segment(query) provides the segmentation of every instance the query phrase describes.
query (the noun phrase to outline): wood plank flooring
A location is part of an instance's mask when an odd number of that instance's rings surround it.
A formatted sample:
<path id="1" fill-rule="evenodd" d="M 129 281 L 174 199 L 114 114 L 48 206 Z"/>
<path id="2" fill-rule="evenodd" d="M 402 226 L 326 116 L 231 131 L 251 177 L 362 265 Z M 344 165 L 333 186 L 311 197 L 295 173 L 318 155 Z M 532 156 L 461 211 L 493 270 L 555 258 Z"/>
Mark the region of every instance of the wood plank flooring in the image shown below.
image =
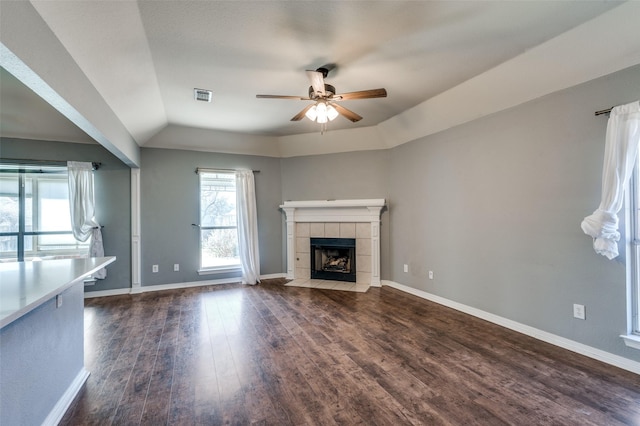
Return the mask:
<path id="1" fill-rule="evenodd" d="M 370 289 L 367 293 L 284 287 L 284 280 L 269 280 L 257 286 L 224 285 L 86 300 L 85 313 L 85 365 L 92 375 L 62 420 L 63 425 L 220 425 L 599 425 L 640 425 L 640 377 L 388 287 Z"/>

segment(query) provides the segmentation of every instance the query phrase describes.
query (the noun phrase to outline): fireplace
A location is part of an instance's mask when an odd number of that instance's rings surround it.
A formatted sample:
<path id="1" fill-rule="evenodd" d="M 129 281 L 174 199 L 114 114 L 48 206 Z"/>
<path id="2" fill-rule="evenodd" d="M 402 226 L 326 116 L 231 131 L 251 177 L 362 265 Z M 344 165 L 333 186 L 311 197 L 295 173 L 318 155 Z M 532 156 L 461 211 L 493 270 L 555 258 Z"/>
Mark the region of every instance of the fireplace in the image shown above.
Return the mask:
<path id="1" fill-rule="evenodd" d="M 293 280 L 310 281 L 312 272 L 317 273 L 316 264 L 320 265 L 320 273 L 336 272 L 329 281 L 344 281 L 346 275 L 353 275 L 344 284 L 355 281 L 355 285 L 381 287 L 380 270 L 380 215 L 386 204 L 384 199 L 356 199 L 354 200 L 330 200 L 286 201 L 280 206 L 286 215 L 287 278 Z M 321 259 L 317 262 L 311 242 L 311 238 L 338 239 L 348 239 L 355 240 L 355 248 L 350 257 L 349 274 L 341 271 L 322 271 Z M 334 266 L 344 267 L 344 261 L 338 260 Z M 314 262 L 313 268 L 310 262 Z"/>
<path id="2" fill-rule="evenodd" d="M 340 281 L 356 282 L 356 258 L 355 254 L 356 242 L 355 238 L 310 238 L 310 275 L 312 279 L 320 279 Z"/>

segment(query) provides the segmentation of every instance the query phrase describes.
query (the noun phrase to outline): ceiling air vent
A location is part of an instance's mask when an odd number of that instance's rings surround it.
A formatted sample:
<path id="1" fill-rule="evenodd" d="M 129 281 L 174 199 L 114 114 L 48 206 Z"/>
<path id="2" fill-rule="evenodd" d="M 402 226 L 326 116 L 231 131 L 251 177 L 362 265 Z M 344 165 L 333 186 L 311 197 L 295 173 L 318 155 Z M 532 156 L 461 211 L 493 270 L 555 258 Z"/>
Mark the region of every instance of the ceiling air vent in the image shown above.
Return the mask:
<path id="1" fill-rule="evenodd" d="M 212 92 L 208 90 L 194 88 L 194 99 L 198 101 L 211 102 L 212 98 Z"/>

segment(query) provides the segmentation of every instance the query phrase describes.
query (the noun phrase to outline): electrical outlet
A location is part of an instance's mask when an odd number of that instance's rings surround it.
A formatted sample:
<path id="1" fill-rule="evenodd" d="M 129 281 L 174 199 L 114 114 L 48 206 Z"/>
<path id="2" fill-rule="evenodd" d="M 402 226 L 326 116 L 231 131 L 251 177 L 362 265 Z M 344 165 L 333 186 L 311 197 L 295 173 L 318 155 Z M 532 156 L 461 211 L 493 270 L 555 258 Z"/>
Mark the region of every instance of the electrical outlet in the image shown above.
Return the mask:
<path id="1" fill-rule="evenodd" d="M 179 271 L 179 263 L 178 265 L 177 263 L 173 265 L 173 270 L 175 271 Z"/>
<path id="2" fill-rule="evenodd" d="M 60 294 L 56 296 L 56 308 L 60 308 L 62 305 L 63 299 L 61 294 Z"/>
<path id="3" fill-rule="evenodd" d="M 159 268 L 158 265 L 153 265 L 152 268 L 152 272 L 155 273 L 159 272 Z"/>
<path id="4" fill-rule="evenodd" d="M 404 264 L 404 272 L 407 273 L 408 273 L 409 270 L 408 265 L 409 264 Z"/>
<path id="5" fill-rule="evenodd" d="M 578 319 L 585 320 L 586 318 L 586 314 L 585 307 L 584 305 L 574 304 L 573 307 L 573 316 Z"/>
<path id="6" fill-rule="evenodd" d="M 428 276 L 430 280 L 433 280 L 434 279 L 434 275 L 433 271 L 430 270 L 428 273 Z"/>

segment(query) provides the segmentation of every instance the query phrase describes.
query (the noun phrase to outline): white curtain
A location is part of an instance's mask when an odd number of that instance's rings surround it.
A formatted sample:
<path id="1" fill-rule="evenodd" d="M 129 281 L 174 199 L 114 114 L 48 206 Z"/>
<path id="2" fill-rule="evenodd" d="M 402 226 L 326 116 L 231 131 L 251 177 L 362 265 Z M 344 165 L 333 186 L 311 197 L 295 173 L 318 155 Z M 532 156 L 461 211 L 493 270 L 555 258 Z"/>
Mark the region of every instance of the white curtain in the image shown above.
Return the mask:
<path id="1" fill-rule="evenodd" d="M 245 284 L 255 284 L 260 282 L 260 263 L 258 241 L 257 215 L 255 191 L 254 176 L 252 170 L 239 170 L 235 172 L 236 180 L 236 201 L 239 247 L 239 255 L 242 267 L 242 282 Z"/>
<path id="2" fill-rule="evenodd" d="M 76 162 L 70 161 L 67 163 L 68 171 L 69 193 L 69 198 L 71 221 L 73 234 L 76 240 L 84 242 L 90 238 L 89 257 L 104 257 L 104 251 L 101 229 L 95 218 L 94 187 L 92 170 L 93 166 L 90 162 Z M 106 278 L 106 269 L 103 268 L 92 275 L 94 278 L 101 279 Z"/>
<path id="3" fill-rule="evenodd" d="M 638 146 L 640 142 L 640 103 L 639 101 L 616 107 L 612 109 L 607 125 L 605 151 L 602 182 L 602 196 L 600 205 L 594 213 L 583 220 L 581 227 L 586 234 L 592 236 L 594 248 L 597 253 L 612 259 L 618 256 L 618 243 L 620 236 L 618 229 L 618 213 L 622 207 L 624 198 L 624 192 L 631 175 L 638 156 Z"/>

